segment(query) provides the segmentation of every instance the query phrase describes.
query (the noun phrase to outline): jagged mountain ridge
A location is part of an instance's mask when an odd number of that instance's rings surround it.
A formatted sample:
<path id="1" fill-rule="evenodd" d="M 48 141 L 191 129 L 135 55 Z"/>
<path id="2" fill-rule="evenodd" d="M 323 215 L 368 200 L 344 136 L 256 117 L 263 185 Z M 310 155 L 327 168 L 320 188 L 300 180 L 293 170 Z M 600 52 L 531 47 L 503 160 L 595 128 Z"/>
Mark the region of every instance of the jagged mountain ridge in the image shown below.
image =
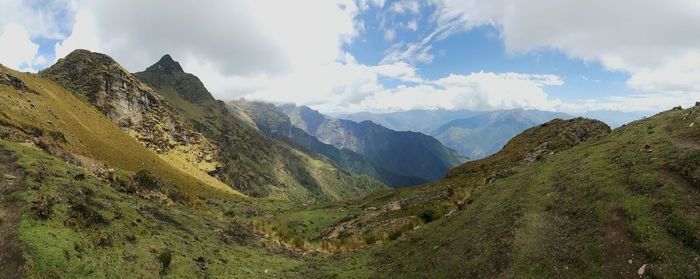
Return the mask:
<path id="1" fill-rule="evenodd" d="M 434 138 L 417 132 L 397 132 L 368 121 L 358 123 L 353 121 L 331 118 L 307 107 L 299 107 L 292 105 L 281 105 L 280 109 L 288 115 L 293 124 L 323 142 L 341 148 L 346 148 L 364 156 L 374 163 L 392 172 L 402 175 L 416 176 L 428 181 L 442 178 L 448 169 L 464 161 L 455 151 L 447 148 Z"/>
<path id="2" fill-rule="evenodd" d="M 273 104 L 260 102 L 240 101 L 231 101 L 227 103 L 230 110 L 244 122 L 249 122 L 254 127 L 270 138 L 281 139 L 287 140 L 299 147 L 324 156 L 328 158 L 339 166 L 347 170 L 355 173 L 368 175 L 376 178 L 393 187 L 399 187 L 424 183 L 427 181 L 420 178 L 400 175 L 391 172 L 378 165 L 371 162 L 363 156 L 348 149 L 343 148 L 341 149 L 329 144 L 321 142 L 301 129 L 293 125 L 289 117 Z"/>

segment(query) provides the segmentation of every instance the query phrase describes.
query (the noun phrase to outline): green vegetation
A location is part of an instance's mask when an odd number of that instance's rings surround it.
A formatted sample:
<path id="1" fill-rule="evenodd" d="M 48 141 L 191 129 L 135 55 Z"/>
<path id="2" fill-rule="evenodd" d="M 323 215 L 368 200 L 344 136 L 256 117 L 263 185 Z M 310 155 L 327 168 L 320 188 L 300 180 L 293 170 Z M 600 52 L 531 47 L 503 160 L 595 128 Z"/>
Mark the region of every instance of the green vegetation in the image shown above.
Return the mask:
<path id="1" fill-rule="evenodd" d="M 527 130 L 514 138 L 497 154 L 453 168 L 444 179 L 411 188 L 377 190 L 375 179 L 347 174 L 323 158 L 277 142 L 262 153 L 251 152 L 231 159 L 246 167 L 227 171 L 261 168 L 239 177 L 266 175 L 261 181 L 280 184 L 236 185 L 242 189 L 269 191 L 264 198 L 244 197 L 201 169 L 178 166 L 175 160 L 149 149 L 72 93 L 42 77 L 1 68 L 0 77 L 0 145 L 3 169 L 21 169 L 21 175 L 0 177 L 20 189 L 1 198 L 2 206 L 12 203 L 21 214 L 15 225 L 25 258 L 28 278 L 175 278 L 192 277 L 215 278 L 443 278 L 505 277 L 526 278 L 601 278 L 647 276 L 655 278 L 697 278 L 700 274 L 700 130 L 700 105 L 686 110 L 674 109 L 611 131 L 604 123 L 587 119 L 555 120 Z M 247 148 L 271 142 L 258 135 L 236 140 Z M 205 95 L 180 96 L 191 103 L 206 100 Z M 212 142 L 226 143 L 226 135 Z M 238 145 L 226 152 L 243 150 Z M 190 122 L 195 114 L 187 113 Z"/>
<path id="2" fill-rule="evenodd" d="M 348 264 L 357 258 L 370 261 L 370 266 L 377 266 L 370 277 L 419 278 L 427 274 L 439 278 L 499 277 L 633 277 L 645 263 L 645 275 L 662 278 L 696 277 L 700 273 L 698 242 L 700 235 L 699 189 L 692 179 L 700 168 L 698 162 L 690 159 L 699 148 L 700 131 L 687 128 L 700 116 L 700 106 L 684 111 L 671 111 L 619 128 L 608 135 L 608 128 L 600 123 L 582 119 L 566 121 L 556 120 L 526 131 L 511 141 L 500 153 L 482 160 L 470 162 L 452 170 L 446 179 L 418 187 L 372 193 L 362 200 L 346 202 L 342 208 L 349 208 L 347 216 L 318 235 L 298 234 L 312 244 L 321 237 L 328 238 L 334 230 L 339 239 L 363 239 L 366 243 L 358 252 L 341 254 L 338 259 L 347 273 L 368 271 Z M 414 215 L 421 221 L 393 226 Z M 271 220 L 295 217 L 282 214 Z M 275 224 L 294 223 L 288 219 Z M 651 125 L 654 133 L 647 132 Z"/>
<path id="3" fill-rule="evenodd" d="M 287 254 L 273 243 L 259 241 L 253 233 L 241 233 L 249 225 L 239 219 L 219 216 L 216 212 L 205 209 L 196 209 L 186 204 L 173 201 L 166 196 L 168 188 L 131 194 L 120 191 L 117 185 L 93 176 L 81 168 L 69 165 L 52 157 L 40 150 L 0 141 L 0 148 L 10 150 L 17 155 L 19 166 L 25 170 L 25 189 L 14 196 L 23 204 L 23 214 L 19 229 L 20 240 L 26 245 L 30 278 L 83 278 L 87 277 L 110 278 L 127 276 L 131 278 L 157 278 L 162 271 L 164 277 L 177 278 L 192 276 L 208 276 L 214 278 L 239 278 L 260 277 L 264 274 L 286 277 L 295 276 L 293 270 L 302 264 L 301 259 Z M 239 211 L 255 208 L 253 204 L 235 199 Z M 198 261 L 200 257 L 206 262 L 206 268 Z M 206 201 L 215 203 L 219 200 L 211 198 Z M 81 173 L 85 179 L 75 179 Z M 46 215 L 47 207 L 52 213 Z"/>

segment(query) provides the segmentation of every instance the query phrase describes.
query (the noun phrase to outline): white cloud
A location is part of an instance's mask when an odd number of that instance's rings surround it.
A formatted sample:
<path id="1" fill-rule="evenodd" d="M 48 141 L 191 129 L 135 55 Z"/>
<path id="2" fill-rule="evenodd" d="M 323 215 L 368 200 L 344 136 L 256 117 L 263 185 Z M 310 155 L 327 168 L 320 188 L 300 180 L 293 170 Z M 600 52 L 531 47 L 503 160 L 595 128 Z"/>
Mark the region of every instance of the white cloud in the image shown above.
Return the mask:
<path id="1" fill-rule="evenodd" d="M 73 17 L 78 4 L 73 0 L 54 0 L 38 1 L 16 0 L 2 0 L 0 3 L 0 27 L 12 23 L 20 25 L 24 27 L 32 38 L 40 37 L 50 39 L 63 39 L 70 29 L 73 23 Z"/>
<path id="2" fill-rule="evenodd" d="M 429 2 L 368 0 L 236 1 L 213 0 L 205 5 L 189 1 L 83 0 L 55 0 L 55 3 L 81 3 L 65 11 L 78 10 L 70 37 L 55 46 L 58 58 L 76 48 L 86 48 L 106 52 L 132 71 L 142 70 L 167 52 L 180 61 L 185 69 L 199 76 L 217 98 L 228 99 L 240 97 L 308 104 L 323 110 L 354 110 L 363 109 L 386 110 L 424 107 L 441 108 L 491 108 L 530 107 L 544 109 L 575 109 L 599 106 L 624 108 L 648 106 L 695 98 L 699 90 L 700 38 L 689 34 L 700 34 L 699 3 L 691 0 L 678 0 L 673 4 L 650 1 L 621 0 L 613 3 L 600 0 L 572 3 L 550 0 L 517 1 L 511 0 L 433 0 Z M 576 106 L 548 97 L 545 87 L 561 85 L 563 81 L 556 76 L 507 73 L 474 73 L 467 75 L 452 75 L 436 80 L 427 80 L 420 75 L 416 64 L 433 62 L 433 42 L 481 25 L 492 25 L 498 30 L 508 52 L 519 53 L 555 48 L 570 56 L 588 61 L 600 61 L 607 69 L 629 72 L 628 87 L 646 94 L 581 101 L 584 105 Z M 432 3 L 437 11 L 429 17 L 435 24 L 429 34 L 416 42 L 398 42 L 387 49 L 378 65 L 363 65 L 342 49 L 344 45 L 356 39 L 365 27 L 358 15 L 367 9 L 385 7 L 386 14 L 402 14 L 413 19 L 385 29 L 384 22 L 380 26 L 387 40 L 396 40 L 396 31 L 417 30 L 422 3 Z M 394 88 L 383 88 L 385 78 L 404 84 Z M 6 0 L 17 5 L 20 0 Z"/>
<path id="3" fill-rule="evenodd" d="M 418 27 L 417 21 L 415 20 L 411 20 L 411 21 L 404 23 L 401 24 L 402 27 L 408 30 L 417 31 Z"/>
<path id="4" fill-rule="evenodd" d="M 366 10 L 370 8 L 370 7 L 379 8 L 383 8 L 385 1 L 383 0 L 358 0 L 357 3 L 358 7 L 362 10 Z"/>
<path id="5" fill-rule="evenodd" d="M 1 34 L 0 32 L 0 62 L 11 68 L 23 71 L 34 71 L 35 66 L 43 64 L 47 62 L 45 57 L 38 55 L 39 46 L 30 40 L 30 35 L 24 27 L 17 24 L 12 23 L 4 26 Z"/>
<path id="6" fill-rule="evenodd" d="M 543 87 L 560 85 L 564 83 L 559 77 L 552 75 L 531 75 L 515 73 L 502 73 L 479 72 L 466 75 L 452 75 L 433 81 L 424 81 L 414 86 L 403 85 L 396 88 L 382 90 L 365 98 L 360 102 L 334 109 L 341 111 L 395 111 L 415 109 L 458 109 L 481 110 L 513 108 L 535 108 L 547 110 L 554 110 L 562 108 L 565 104 L 558 100 L 549 98 Z"/>
<path id="7" fill-rule="evenodd" d="M 385 29 L 384 32 L 384 39 L 387 41 L 392 41 L 394 40 L 396 36 L 396 32 L 392 29 Z"/>
<path id="8" fill-rule="evenodd" d="M 646 67 L 636 70 L 627 82 L 627 86 L 647 92 L 700 92 L 700 52 L 696 51 L 689 51 L 683 55 L 669 60 L 657 67 L 652 68 Z"/>
<path id="9" fill-rule="evenodd" d="M 415 43 L 408 43 L 400 42 L 393 45 L 385 51 L 385 54 L 379 64 L 387 64 L 401 62 L 407 62 L 413 64 L 420 62 L 421 63 L 429 63 L 433 61 L 434 55 L 430 53 L 432 45 L 428 44 L 429 40 L 425 40 Z"/>
<path id="10" fill-rule="evenodd" d="M 54 50 L 55 52 L 55 60 L 64 57 L 75 49 L 87 49 L 93 51 L 102 51 L 95 27 L 95 20 L 93 15 L 87 10 L 82 10 L 77 13 L 73 29 L 69 37 L 62 41 L 55 44 Z"/>
<path id="11" fill-rule="evenodd" d="M 401 14 L 407 13 L 418 14 L 420 10 L 419 2 L 414 0 L 402 0 L 400 1 L 395 2 L 391 5 L 391 9 L 394 13 Z"/>
<path id="12" fill-rule="evenodd" d="M 58 58 L 77 48 L 86 48 L 106 52 L 132 71 L 138 71 L 153 63 L 164 53 L 169 53 L 181 62 L 186 71 L 197 74 L 218 99 L 231 99 L 240 97 L 277 102 L 291 102 L 309 105 L 327 111 L 370 109 L 379 110 L 427 107 L 483 109 L 490 108 L 533 107 L 547 109 L 558 105 L 558 101 L 549 100 L 543 88 L 561 84 L 562 80 L 555 76 L 506 73 L 475 73 L 468 75 L 453 75 L 437 80 L 425 80 L 410 63 L 432 61 L 430 40 L 436 33 L 417 43 L 399 43 L 387 51 L 386 57 L 377 65 L 359 64 L 352 55 L 342 51 L 342 46 L 355 38 L 364 26 L 356 17 L 361 9 L 385 5 L 380 1 L 354 3 L 346 0 L 330 1 L 291 1 L 287 2 L 257 1 L 237 2 L 221 1 L 207 6 L 185 1 L 154 1 L 146 2 L 109 0 L 96 2 L 84 2 L 76 16 L 74 28 L 69 38 L 55 46 Z M 415 13 L 417 5 L 400 1 L 401 9 L 391 6 L 395 12 Z M 394 88 L 384 88 L 382 79 L 389 79 L 404 84 Z M 417 30 L 417 21 L 405 23 L 405 28 Z M 129 15 L 129 21 L 123 21 L 123 15 Z"/>
<path id="13" fill-rule="evenodd" d="M 658 1 L 650 0 L 624 0 L 614 1 L 596 0 L 575 2 L 552 0 L 517 1 L 511 0 L 435 0 L 436 11 L 433 17 L 437 25 L 434 38 L 439 39 L 483 25 L 491 25 L 497 28 L 508 52 L 517 53 L 536 51 L 543 49 L 556 49 L 571 57 L 588 61 L 598 61 L 609 70 L 623 71 L 631 75 L 627 85 L 651 96 L 643 101 L 637 96 L 626 100 L 622 97 L 606 99 L 600 102 L 616 101 L 627 104 L 653 104 L 649 100 L 664 103 L 680 102 L 689 97 L 695 98 L 700 90 L 698 86 L 700 79 L 700 61 L 697 51 L 700 47 L 700 30 L 700 2 L 693 0 Z M 664 94 L 668 96 L 664 102 L 660 100 Z"/>

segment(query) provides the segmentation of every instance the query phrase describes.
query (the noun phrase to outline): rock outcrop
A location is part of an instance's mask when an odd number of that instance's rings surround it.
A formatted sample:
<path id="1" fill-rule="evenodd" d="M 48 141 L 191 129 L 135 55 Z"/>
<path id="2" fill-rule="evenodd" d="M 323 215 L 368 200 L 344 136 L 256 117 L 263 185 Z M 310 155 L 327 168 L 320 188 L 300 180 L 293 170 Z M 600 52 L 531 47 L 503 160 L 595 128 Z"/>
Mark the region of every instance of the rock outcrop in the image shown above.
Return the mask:
<path id="1" fill-rule="evenodd" d="M 196 132 L 186 123 L 179 118 L 170 105 L 151 88 L 143 84 L 110 57 L 104 54 L 91 52 L 86 50 L 75 50 L 64 58 L 58 60 L 56 64 L 40 73 L 44 77 L 51 79 L 69 89 L 80 98 L 90 103 L 99 111 L 146 146 L 160 154 L 170 153 L 173 158 L 183 159 L 191 163 L 200 169 L 209 172 L 214 171 L 217 165 L 215 159 L 218 153 L 217 147 L 210 143 L 200 134 Z"/>

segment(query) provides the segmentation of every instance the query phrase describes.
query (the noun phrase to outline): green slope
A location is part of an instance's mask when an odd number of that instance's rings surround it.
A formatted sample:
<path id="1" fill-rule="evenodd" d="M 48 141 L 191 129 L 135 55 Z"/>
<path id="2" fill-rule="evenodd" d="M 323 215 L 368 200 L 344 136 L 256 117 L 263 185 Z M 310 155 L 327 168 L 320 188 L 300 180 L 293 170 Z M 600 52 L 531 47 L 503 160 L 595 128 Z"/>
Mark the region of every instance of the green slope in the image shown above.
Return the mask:
<path id="1" fill-rule="evenodd" d="M 511 140 L 499 154 L 452 169 L 447 178 L 422 186 L 375 192 L 359 200 L 300 204 L 262 199 L 235 199 L 215 196 L 203 197 L 200 207 L 192 207 L 171 194 L 172 186 L 149 182 L 129 172 L 116 171 L 119 181 L 129 181 L 130 191 L 123 184 L 102 179 L 39 150 L 0 140 L 0 149 L 12 151 L 23 171 L 23 189 L 2 198 L 19 203 L 22 213 L 18 236 L 24 245 L 28 266 L 27 274 L 33 278 L 78 277 L 170 277 L 251 278 L 270 277 L 295 278 L 465 278 L 483 277 L 532 278 L 634 278 L 643 265 L 645 278 L 696 278 L 699 274 L 700 244 L 700 131 L 696 125 L 700 118 L 700 106 L 689 109 L 668 111 L 609 132 L 607 125 L 586 119 L 556 120 L 528 130 Z M 20 90 L 14 94 L 34 94 Z"/>
<path id="2" fill-rule="evenodd" d="M 477 277 L 538 278 L 592 278 L 635 277 L 644 265 L 644 277 L 669 278 L 696 278 L 700 273 L 700 209 L 700 131 L 697 126 L 700 119 L 700 105 L 690 109 L 668 111 L 642 121 L 637 121 L 608 133 L 608 128 L 603 123 L 582 119 L 556 120 L 528 130 L 510 141 L 502 151 L 485 159 L 469 162 L 452 170 L 444 180 L 416 187 L 374 193 L 362 200 L 343 205 L 358 210 L 334 224 L 329 224 L 307 239 L 318 242 L 340 239 L 358 252 L 341 254 L 337 260 L 347 276 L 378 278 L 473 278 Z M 271 223 L 293 224 L 303 210 L 275 216 Z M 352 266 L 360 259 L 369 263 L 370 270 Z M 334 266 L 324 266 L 328 272 L 336 272 Z M 294 232 L 294 225 L 286 225 Z"/>

